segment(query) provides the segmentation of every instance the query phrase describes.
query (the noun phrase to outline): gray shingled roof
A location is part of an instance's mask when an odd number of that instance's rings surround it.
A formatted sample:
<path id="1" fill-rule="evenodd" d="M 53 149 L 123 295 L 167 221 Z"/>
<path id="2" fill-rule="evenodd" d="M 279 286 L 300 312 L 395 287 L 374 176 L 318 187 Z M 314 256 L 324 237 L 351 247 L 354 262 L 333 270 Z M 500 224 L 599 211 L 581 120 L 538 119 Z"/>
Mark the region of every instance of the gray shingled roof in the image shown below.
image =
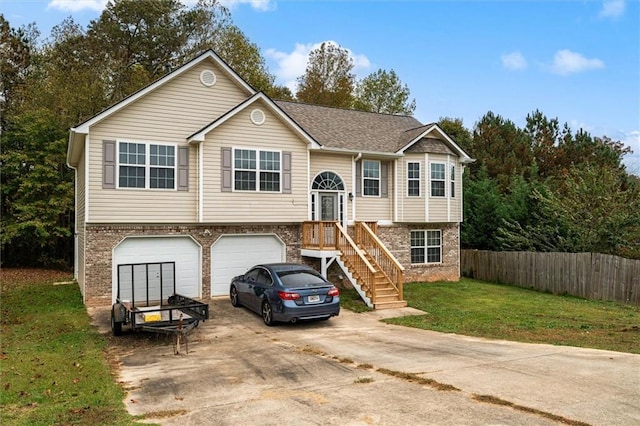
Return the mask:
<path id="1" fill-rule="evenodd" d="M 414 117 L 406 116 L 383 114 L 313 105 L 286 101 L 274 101 L 277 105 L 313 137 L 318 142 L 326 147 L 362 151 L 389 153 L 394 153 L 404 146 L 427 128 Z"/>

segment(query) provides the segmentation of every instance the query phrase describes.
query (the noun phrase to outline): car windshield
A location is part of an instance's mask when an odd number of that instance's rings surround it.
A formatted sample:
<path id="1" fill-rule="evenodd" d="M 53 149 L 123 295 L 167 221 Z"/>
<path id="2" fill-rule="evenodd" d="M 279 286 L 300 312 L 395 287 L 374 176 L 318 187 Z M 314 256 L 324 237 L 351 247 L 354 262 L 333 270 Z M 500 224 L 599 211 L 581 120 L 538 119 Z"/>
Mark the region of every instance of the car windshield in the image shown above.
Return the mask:
<path id="1" fill-rule="evenodd" d="M 326 281 L 319 275 L 311 271 L 299 270 L 295 270 L 291 271 L 286 271 L 278 272 L 278 275 L 284 287 L 292 288 L 301 287 L 311 287 L 319 285 L 327 285 Z"/>

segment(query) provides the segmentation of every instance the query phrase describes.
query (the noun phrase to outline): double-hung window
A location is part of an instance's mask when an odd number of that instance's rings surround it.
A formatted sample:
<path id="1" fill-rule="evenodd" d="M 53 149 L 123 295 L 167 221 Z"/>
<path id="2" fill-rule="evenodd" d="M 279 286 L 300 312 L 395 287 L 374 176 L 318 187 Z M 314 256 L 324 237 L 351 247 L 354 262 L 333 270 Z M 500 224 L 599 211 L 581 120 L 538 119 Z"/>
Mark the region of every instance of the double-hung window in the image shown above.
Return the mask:
<path id="1" fill-rule="evenodd" d="M 442 263 L 442 247 L 441 230 L 419 230 L 417 231 L 411 231 L 411 264 L 437 263 Z"/>
<path id="2" fill-rule="evenodd" d="M 455 176 L 456 178 L 455 171 L 455 165 L 451 165 L 450 168 L 450 197 L 453 198 L 455 197 Z"/>
<path id="3" fill-rule="evenodd" d="M 146 143 L 120 142 L 118 145 L 119 154 L 118 155 L 119 176 L 118 183 L 120 188 L 166 189 L 175 189 L 176 159 L 176 147 L 172 145 L 166 145 Z"/>
<path id="4" fill-rule="evenodd" d="M 407 195 L 410 197 L 420 197 L 420 162 L 409 162 L 407 165 Z"/>
<path id="5" fill-rule="evenodd" d="M 280 152 L 254 150 L 246 149 L 234 149 L 234 190 L 241 191 L 278 192 L 280 191 L 282 169 Z"/>
<path id="6" fill-rule="evenodd" d="M 370 160 L 363 160 L 362 165 L 363 193 L 364 196 L 380 196 L 380 175 L 381 165 L 380 161 Z"/>
<path id="7" fill-rule="evenodd" d="M 445 197 L 445 163 L 431 163 L 431 197 Z"/>

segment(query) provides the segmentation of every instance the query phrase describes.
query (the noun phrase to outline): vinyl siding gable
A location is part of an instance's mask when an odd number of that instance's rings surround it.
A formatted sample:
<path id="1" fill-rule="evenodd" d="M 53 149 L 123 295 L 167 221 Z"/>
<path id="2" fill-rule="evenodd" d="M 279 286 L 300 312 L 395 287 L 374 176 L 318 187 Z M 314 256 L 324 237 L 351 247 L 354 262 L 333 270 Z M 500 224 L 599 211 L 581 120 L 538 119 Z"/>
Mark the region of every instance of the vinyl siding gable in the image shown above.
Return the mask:
<path id="1" fill-rule="evenodd" d="M 94 223 L 152 223 L 195 222 L 198 216 L 197 207 L 197 147 L 191 147 L 185 142 L 188 136 L 246 99 L 247 93 L 233 81 L 212 61 L 206 60 L 124 108 L 114 113 L 91 127 L 89 141 L 89 220 Z M 130 188 L 114 189 L 108 185 L 103 188 L 105 147 L 101 141 L 128 141 L 175 145 L 176 163 L 184 159 L 183 154 L 187 154 L 187 161 L 175 167 L 175 189 L 169 190 L 134 189 Z M 200 80 L 200 74 L 206 70 L 212 70 L 216 76 L 216 83 L 208 88 Z"/>
<path id="2" fill-rule="evenodd" d="M 308 213 L 309 164 L 307 143 L 286 125 L 261 102 L 241 111 L 206 135 L 205 141 L 200 143 L 203 160 L 203 221 L 219 223 L 282 223 L 301 222 L 307 219 Z M 233 183 L 233 149 L 274 151 L 280 153 L 280 191 L 276 192 L 242 191 L 236 190 Z M 265 113 L 265 120 L 263 124 L 257 125 L 251 121 L 251 114 L 257 107 Z M 287 162 L 290 167 L 288 185 L 285 177 Z"/>

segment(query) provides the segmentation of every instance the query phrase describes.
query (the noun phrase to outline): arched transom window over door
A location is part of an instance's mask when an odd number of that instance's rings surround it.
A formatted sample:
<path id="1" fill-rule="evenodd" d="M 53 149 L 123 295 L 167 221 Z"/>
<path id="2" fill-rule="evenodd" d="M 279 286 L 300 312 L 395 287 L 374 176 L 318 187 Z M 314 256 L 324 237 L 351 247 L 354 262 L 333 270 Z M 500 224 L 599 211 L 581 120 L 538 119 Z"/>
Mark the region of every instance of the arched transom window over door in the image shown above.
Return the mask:
<path id="1" fill-rule="evenodd" d="M 333 221 L 338 221 L 342 223 L 345 221 L 345 188 L 343 180 L 336 174 L 329 171 L 318 173 L 312 184 L 311 199 L 311 206 L 312 220 Z"/>
<path id="2" fill-rule="evenodd" d="M 327 191 L 344 191 L 344 184 L 341 178 L 336 174 L 332 172 L 326 171 L 318 174 L 314 180 L 312 185 L 312 189 L 316 190 Z"/>

